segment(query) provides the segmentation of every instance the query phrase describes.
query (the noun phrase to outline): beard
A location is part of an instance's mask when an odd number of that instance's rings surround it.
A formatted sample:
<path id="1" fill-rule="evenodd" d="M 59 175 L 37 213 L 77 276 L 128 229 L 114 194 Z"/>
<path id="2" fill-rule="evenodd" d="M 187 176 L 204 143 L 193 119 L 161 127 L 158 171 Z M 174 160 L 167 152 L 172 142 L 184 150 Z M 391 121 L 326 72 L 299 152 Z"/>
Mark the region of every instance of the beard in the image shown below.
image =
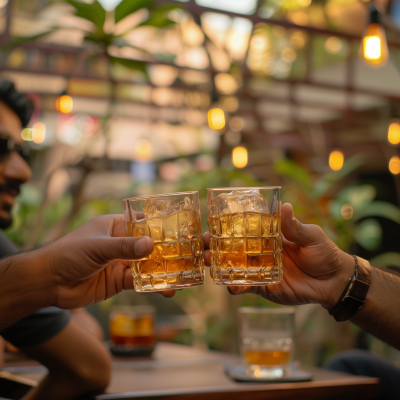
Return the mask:
<path id="1" fill-rule="evenodd" d="M 0 229 L 6 229 L 11 226 L 13 221 L 12 216 L 11 209 L 12 211 L 12 206 L 5 202 L 3 204 L 0 200 Z M 15 196 L 15 193 L 18 194 L 20 190 L 20 183 L 14 182 L 10 182 L 5 184 L 0 184 L 0 194 L 5 193 L 9 194 L 13 193 L 13 196 Z"/>
<path id="2" fill-rule="evenodd" d="M 4 230 L 5 229 L 9 228 L 12 224 L 13 221 L 11 211 L 11 206 L 5 204 L 1 207 L 3 211 L 2 215 L 3 214 L 7 213 L 9 216 L 8 218 L 3 216 L 0 216 L 0 229 Z"/>

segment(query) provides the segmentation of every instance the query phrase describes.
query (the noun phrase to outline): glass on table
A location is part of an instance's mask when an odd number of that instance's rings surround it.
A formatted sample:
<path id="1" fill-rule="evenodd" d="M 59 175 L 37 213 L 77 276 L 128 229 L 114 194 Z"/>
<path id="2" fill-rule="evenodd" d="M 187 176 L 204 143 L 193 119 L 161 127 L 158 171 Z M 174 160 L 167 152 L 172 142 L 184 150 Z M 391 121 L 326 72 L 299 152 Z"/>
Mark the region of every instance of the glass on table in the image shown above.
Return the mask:
<path id="1" fill-rule="evenodd" d="M 283 275 L 282 267 L 281 201 L 281 187 L 252 187 L 250 188 L 221 188 L 207 189 L 208 205 L 208 224 L 211 235 L 210 245 L 211 257 L 211 275 L 215 284 L 224 285 L 262 285 L 280 283 Z"/>
<path id="2" fill-rule="evenodd" d="M 119 346 L 131 349 L 133 348 L 145 350 L 146 349 L 153 349 L 155 342 L 155 309 L 151 306 L 117 306 L 112 307 L 109 319 L 109 328 L 111 344 L 114 346 Z"/>
<path id="3" fill-rule="evenodd" d="M 243 362 L 251 367 L 254 375 L 261 374 L 263 369 L 269 370 L 273 369 L 276 376 L 282 375 L 285 371 L 289 369 L 293 356 L 294 344 L 295 312 L 295 308 L 276 308 L 254 307 L 241 307 L 238 312 L 239 316 L 239 324 L 240 346 Z"/>
<path id="4" fill-rule="evenodd" d="M 127 234 L 134 237 L 149 236 L 154 242 L 154 250 L 150 256 L 137 261 L 131 261 L 130 266 L 133 277 L 135 291 L 140 292 L 150 292 L 189 287 L 203 285 L 205 276 L 204 272 L 203 251 L 203 244 L 201 236 L 201 222 L 198 192 L 183 192 L 177 193 L 137 197 L 124 200 L 124 212 L 127 223 Z"/>

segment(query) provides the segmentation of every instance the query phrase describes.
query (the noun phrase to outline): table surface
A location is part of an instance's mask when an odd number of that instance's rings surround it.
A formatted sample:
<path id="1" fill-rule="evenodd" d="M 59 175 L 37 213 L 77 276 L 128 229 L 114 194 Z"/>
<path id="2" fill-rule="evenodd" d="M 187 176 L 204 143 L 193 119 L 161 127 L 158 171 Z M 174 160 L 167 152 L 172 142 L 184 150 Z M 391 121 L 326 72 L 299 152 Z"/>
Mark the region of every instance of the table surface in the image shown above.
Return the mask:
<path id="1" fill-rule="evenodd" d="M 111 381 L 106 394 L 97 396 L 96 400 L 138 399 L 138 398 L 170 400 L 203 400 L 205 394 L 208 400 L 241 400 L 248 399 L 251 394 L 251 400 L 267 399 L 271 400 L 278 399 L 307 398 L 307 400 L 324 398 L 325 399 L 371 399 L 375 397 L 378 391 L 379 382 L 376 378 L 361 377 L 314 368 L 302 368 L 312 373 L 314 379 L 310 382 L 284 383 L 241 383 L 231 380 L 225 373 L 225 362 L 237 360 L 237 356 L 168 343 L 159 343 L 152 357 L 145 358 L 119 357 L 113 357 L 113 371 Z M 30 362 L 28 366 L 24 361 L 13 361 L 9 360 L 6 364 L 4 369 L 27 381 L 38 382 L 46 372 L 45 368 Z"/>

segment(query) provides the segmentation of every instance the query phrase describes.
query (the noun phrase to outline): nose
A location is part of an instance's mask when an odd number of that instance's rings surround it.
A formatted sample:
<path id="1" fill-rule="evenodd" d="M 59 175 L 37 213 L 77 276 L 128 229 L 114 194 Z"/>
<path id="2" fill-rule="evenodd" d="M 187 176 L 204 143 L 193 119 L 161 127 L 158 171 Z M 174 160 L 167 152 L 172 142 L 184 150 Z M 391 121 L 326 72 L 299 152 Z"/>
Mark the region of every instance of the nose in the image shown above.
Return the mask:
<path id="1" fill-rule="evenodd" d="M 3 172 L 4 178 L 6 179 L 19 181 L 20 183 L 24 183 L 30 180 L 32 175 L 32 171 L 28 165 L 20 155 L 14 151 L 11 153 L 9 158 L 4 165 Z"/>

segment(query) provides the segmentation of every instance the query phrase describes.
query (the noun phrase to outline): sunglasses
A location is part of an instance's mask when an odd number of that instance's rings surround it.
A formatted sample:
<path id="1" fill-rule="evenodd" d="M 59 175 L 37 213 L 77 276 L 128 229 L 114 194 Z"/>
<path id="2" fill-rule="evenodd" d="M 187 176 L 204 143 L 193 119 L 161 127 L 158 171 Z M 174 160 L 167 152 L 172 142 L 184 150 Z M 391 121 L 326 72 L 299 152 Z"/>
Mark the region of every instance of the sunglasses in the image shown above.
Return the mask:
<path id="1" fill-rule="evenodd" d="M 13 151 L 14 151 L 18 154 L 26 161 L 28 160 L 30 151 L 29 147 L 25 143 L 21 144 L 17 144 L 10 138 L 8 134 L 0 132 L 0 163 L 7 161 Z"/>

